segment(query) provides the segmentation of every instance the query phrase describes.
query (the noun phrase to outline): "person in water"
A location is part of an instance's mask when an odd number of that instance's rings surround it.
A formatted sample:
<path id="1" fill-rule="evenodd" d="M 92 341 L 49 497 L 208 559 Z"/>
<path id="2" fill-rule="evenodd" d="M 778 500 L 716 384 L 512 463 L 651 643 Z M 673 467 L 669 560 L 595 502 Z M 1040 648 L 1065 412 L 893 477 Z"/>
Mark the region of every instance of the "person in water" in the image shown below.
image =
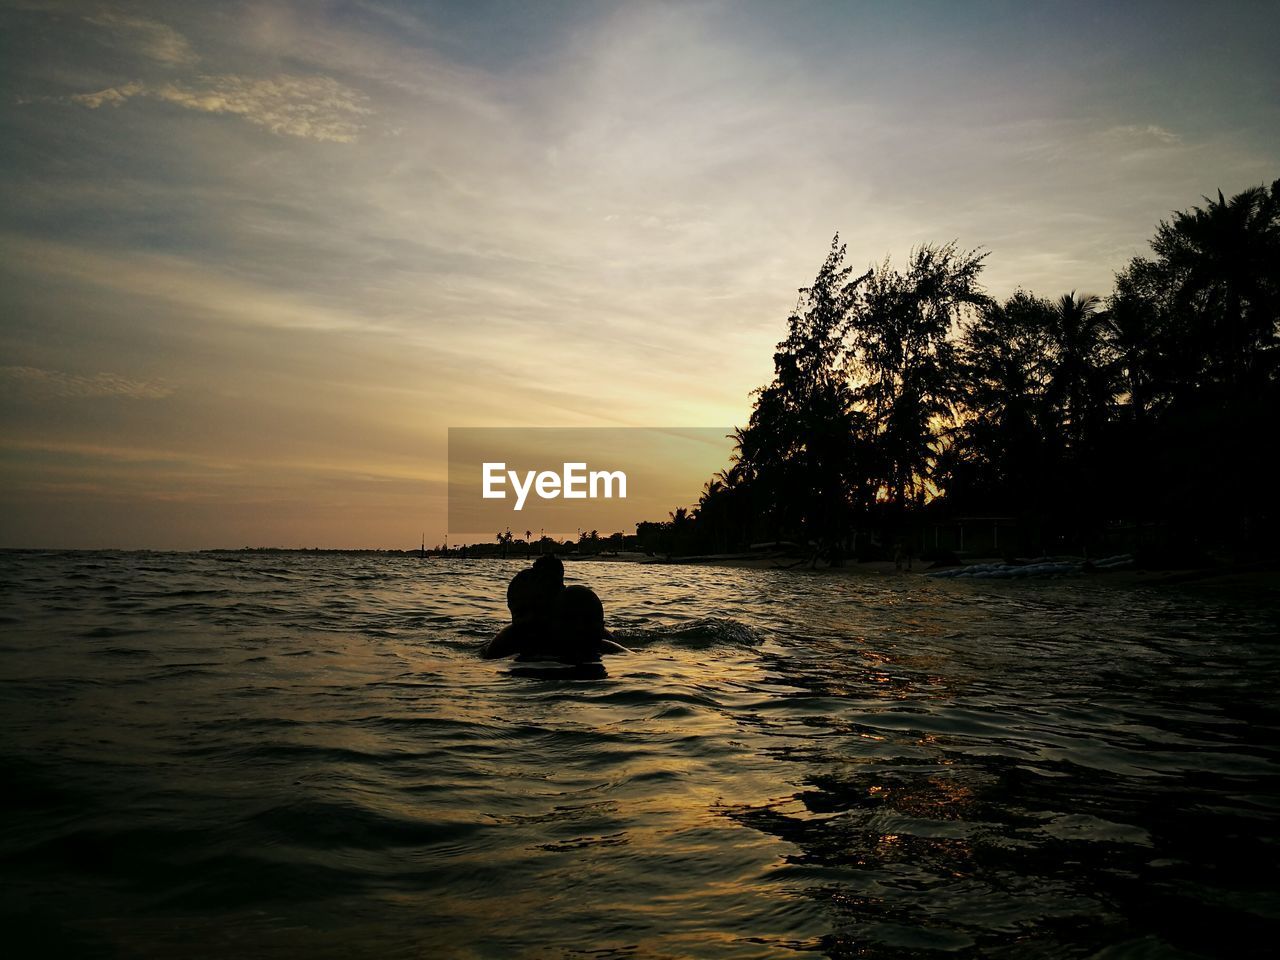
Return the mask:
<path id="1" fill-rule="evenodd" d="M 597 662 L 603 653 L 625 653 L 627 649 L 613 642 L 604 624 L 603 604 L 593 590 L 583 585 L 564 586 L 564 564 L 556 557 L 542 556 L 532 566 L 516 574 L 507 588 L 507 602 L 513 621 L 481 650 L 483 657 L 492 659 L 515 655 L 522 660 L 558 660 L 569 663 Z"/>
<path id="2" fill-rule="evenodd" d="M 564 588 L 564 567 L 562 561 L 553 556 L 541 556 L 534 562 L 533 566 L 517 573 L 507 587 L 507 604 L 512 616 L 513 624 L 526 624 L 545 628 L 549 625 L 554 614 L 557 597 Z"/>

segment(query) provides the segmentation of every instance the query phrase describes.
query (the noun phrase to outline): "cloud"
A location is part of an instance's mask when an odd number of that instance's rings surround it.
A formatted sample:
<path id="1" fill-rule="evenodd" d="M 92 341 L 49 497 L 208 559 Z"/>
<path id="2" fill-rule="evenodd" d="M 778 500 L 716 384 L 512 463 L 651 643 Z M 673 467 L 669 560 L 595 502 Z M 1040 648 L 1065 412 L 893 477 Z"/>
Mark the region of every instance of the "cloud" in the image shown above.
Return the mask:
<path id="1" fill-rule="evenodd" d="M 1174 145 L 1182 143 L 1182 137 L 1175 133 L 1157 125 L 1148 124 L 1146 125 L 1121 125 L 1110 128 L 1106 133 L 1110 136 L 1117 139 L 1154 140 L 1165 145 Z"/>
<path id="2" fill-rule="evenodd" d="M 144 97 L 175 104 L 185 108 L 207 113 L 235 115 L 275 133 L 319 141 L 354 142 L 362 127 L 357 118 L 372 113 L 364 96 L 331 78 L 320 76 L 279 75 L 268 78 L 255 78 L 229 74 L 199 77 L 189 82 L 176 81 L 159 83 L 130 82 L 91 93 L 72 95 L 69 100 L 92 109 L 108 106 L 117 107 L 133 98 Z"/>
<path id="3" fill-rule="evenodd" d="M 93 110 L 105 105 L 118 106 L 133 97 L 147 94 L 147 88 L 143 83 L 133 82 L 116 87 L 108 88 L 95 93 L 74 95 L 69 99 Z"/>
<path id="4" fill-rule="evenodd" d="M 136 52 L 156 62 L 174 66 L 193 64 L 200 59 L 184 36 L 172 28 L 160 22 L 110 11 L 103 11 L 95 15 L 83 18 L 88 22 L 106 29 L 122 43 L 129 46 Z"/>
<path id="5" fill-rule="evenodd" d="M 0 366 L 0 378 L 13 385 L 46 395 L 62 398 L 96 398 L 117 397 L 131 399 L 160 399 L 171 395 L 175 389 L 163 381 L 133 379 L 110 373 L 101 372 L 91 376 L 84 376 L 26 366 Z"/>

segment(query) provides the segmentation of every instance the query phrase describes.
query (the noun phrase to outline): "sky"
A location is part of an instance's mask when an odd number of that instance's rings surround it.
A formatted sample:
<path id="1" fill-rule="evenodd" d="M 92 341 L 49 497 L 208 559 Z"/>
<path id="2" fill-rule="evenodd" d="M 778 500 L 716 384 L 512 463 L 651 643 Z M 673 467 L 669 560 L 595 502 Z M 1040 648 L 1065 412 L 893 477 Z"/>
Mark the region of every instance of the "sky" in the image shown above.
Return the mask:
<path id="1" fill-rule="evenodd" d="M 0 1 L 0 547 L 181 549 L 243 546 L 408 547 L 445 536 L 448 427 L 742 425 L 800 289 L 813 279 L 837 230 L 855 267 L 904 258 L 915 245 L 950 241 L 989 252 L 982 280 L 991 294 L 1109 293 L 1114 277 L 1172 211 L 1280 177 L 1280 8 L 1273 3 L 774 3 L 46 2 Z"/>

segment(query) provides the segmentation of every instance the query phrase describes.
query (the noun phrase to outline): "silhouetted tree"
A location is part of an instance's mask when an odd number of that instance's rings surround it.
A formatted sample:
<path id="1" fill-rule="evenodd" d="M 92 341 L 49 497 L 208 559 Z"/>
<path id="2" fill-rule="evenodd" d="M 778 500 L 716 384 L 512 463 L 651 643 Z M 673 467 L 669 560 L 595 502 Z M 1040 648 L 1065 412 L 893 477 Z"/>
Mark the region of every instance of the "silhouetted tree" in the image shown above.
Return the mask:
<path id="1" fill-rule="evenodd" d="M 959 251 L 953 242 L 939 247 L 925 245 L 913 251 L 903 274 L 892 268 L 887 260 L 871 273 L 850 310 L 849 369 L 858 385 L 857 396 L 872 423 L 881 484 L 897 513 L 924 497 L 935 460 L 939 427 L 951 418 L 959 395 L 955 345 L 950 335 L 960 320 L 988 301 L 977 282 L 985 254 Z"/>
<path id="2" fill-rule="evenodd" d="M 858 287 L 867 277 L 851 279 L 852 269 L 844 265 L 845 249 L 837 235 L 812 286 L 801 290 L 796 309 L 788 319 L 788 333 L 774 353 L 775 375 L 772 382 L 759 390 L 751 419 L 738 441 L 739 478 L 749 477 L 774 538 L 791 534 L 820 543 L 845 536 L 859 495 L 858 450 L 862 424 L 844 369 L 844 336 Z"/>
<path id="3" fill-rule="evenodd" d="M 1170 221 L 1162 221 L 1152 242 L 1159 270 L 1175 288 L 1175 324 L 1199 349 L 1199 367 L 1193 374 L 1199 382 L 1256 384 L 1275 375 L 1278 317 L 1280 306 L 1280 179 L 1269 190 L 1258 185 L 1225 201 L 1220 190 L 1216 202 L 1205 197 L 1207 206 L 1176 213 Z"/>
<path id="4" fill-rule="evenodd" d="M 1267 473 L 1268 452 L 1258 439 L 1271 431 L 1277 414 L 1278 332 L 1280 310 L 1280 180 L 1269 187 L 1254 187 L 1227 200 L 1222 195 L 1160 223 L 1152 243 L 1153 259 L 1137 258 L 1119 275 L 1112 305 L 1114 335 L 1139 428 L 1133 442 L 1145 451 L 1144 474 L 1159 478 L 1147 488 L 1154 512 L 1177 523 L 1184 539 L 1257 539 L 1270 518 L 1268 499 L 1226 491 L 1246 489 Z"/>
<path id="5" fill-rule="evenodd" d="M 1051 302 L 1021 290 L 1000 305 L 988 300 L 978 284 L 984 255 L 959 251 L 954 243 L 915 249 L 902 273 L 886 262 L 854 280 L 837 236 L 812 286 L 803 289 L 774 356 L 774 380 L 757 392 L 748 426 L 736 432 L 731 465 L 708 481 L 693 512 L 680 508 L 665 523 L 637 525 L 637 541 L 647 550 L 727 549 L 759 538 L 796 538 L 831 547 L 878 518 L 882 535 L 902 536 L 911 511 L 936 492 L 930 511 L 944 515 L 970 510 L 1018 514 L 1029 550 L 1058 543 L 1084 549 L 1128 528 L 1168 552 L 1174 544 L 1210 543 L 1262 546 L 1277 530 L 1271 495 L 1256 492 L 1271 470 L 1268 438 L 1280 413 L 1280 180 L 1174 214 L 1157 227 L 1150 258 L 1135 258 L 1117 275 L 1114 293 L 1105 301 L 1071 292 Z"/>
<path id="6" fill-rule="evenodd" d="M 504 531 L 497 533 L 495 538 L 501 549 L 501 555 L 503 559 L 507 559 L 508 548 L 513 539 L 513 535 L 509 529 Z"/>
<path id="7" fill-rule="evenodd" d="M 955 428 L 945 433 L 947 443 L 939 463 L 941 485 L 947 490 L 950 502 L 970 511 L 984 512 L 1011 509 L 1019 514 L 1034 510 L 1041 501 L 1046 467 L 1047 386 L 1051 369 L 1049 327 L 1050 303 L 1020 290 L 1002 304 L 989 302 L 961 327 L 958 346 L 959 399 L 964 412 Z"/>
<path id="8" fill-rule="evenodd" d="M 1051 369 L 1047 389 L 1049 400 L 1056 413 L 1058 438 L 1065 449 L 1080 453 L 1107 417 L 1115 396 L 1115 372 L 1108 335 L 1107 315 L 1099 311 L 1100 301 L 1096 296 L 1077 297 L 1074 291 L 1060 297 L 1048 314 L 1048 330 L 1051 359 Z"/>

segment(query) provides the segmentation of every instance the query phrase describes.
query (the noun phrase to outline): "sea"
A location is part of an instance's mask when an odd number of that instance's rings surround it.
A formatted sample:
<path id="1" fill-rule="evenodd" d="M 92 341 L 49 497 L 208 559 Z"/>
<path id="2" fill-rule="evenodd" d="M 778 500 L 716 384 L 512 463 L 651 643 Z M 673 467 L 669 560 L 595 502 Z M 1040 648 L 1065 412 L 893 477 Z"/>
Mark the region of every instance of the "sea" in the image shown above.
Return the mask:
<path id="1" fill-rule="evenodd" d="M 506 622 L 505 584 L 527 561 L 304 553 L 9 552 L 0 553 L 0 881 L 4 953 L 13 957 L 593 958 L 1126 958 L 1275 956 L 1280 929 L 1280 618 L 1273 600 L 1205 589 L 1113 583 L 1105 577 L 1025 581 L 934 580 L 928 576 L 569 561 L 566 580 L 594 587 L 626 655 L 609 657 L 602 672 L 549 670 L 478 657 L 478 648 Z"/>

